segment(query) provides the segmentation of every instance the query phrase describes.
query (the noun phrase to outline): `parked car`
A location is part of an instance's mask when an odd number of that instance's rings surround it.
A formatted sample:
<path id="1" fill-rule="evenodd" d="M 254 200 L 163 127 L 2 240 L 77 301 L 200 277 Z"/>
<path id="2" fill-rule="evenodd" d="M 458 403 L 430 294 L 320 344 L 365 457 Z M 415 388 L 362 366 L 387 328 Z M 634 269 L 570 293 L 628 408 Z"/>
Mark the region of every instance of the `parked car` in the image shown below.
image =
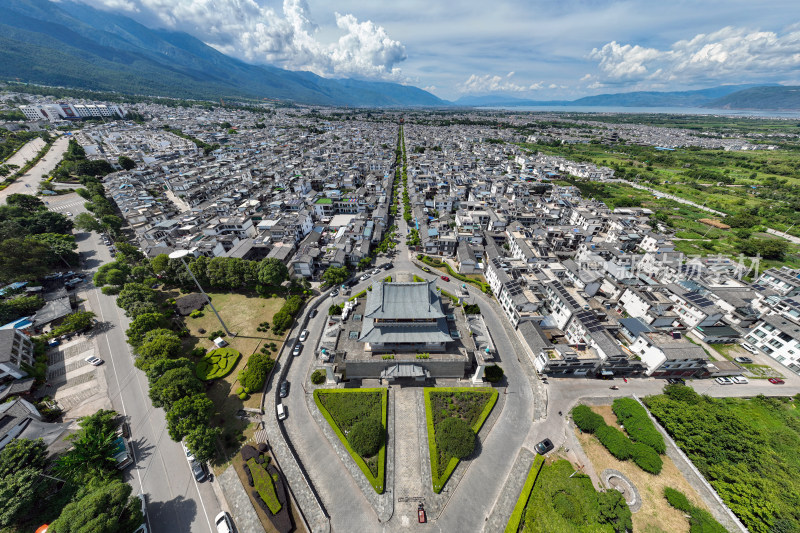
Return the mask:
<path id="1" fill-rule="evenodd" d="M 667 378 L 667 383 L 672 384 L 678 384 L 685 385 L 685 380 L 682 378 Z"/>
<path id="2" fill-rule="evenodd" d="M 441 279 L 446 282 L 449 282 L 450 280 L 451 279 L 447 276 L 441 276 Z"/>
<path id="3" fill-rule="evenodd" d="M 223 511 L 216 516 L 215 521 L 216 528 L 218 533 L 233 533 L 234 530 L 232 520 L 230 516 L 227 512 Z"/>
<path id="4" fill-rule="evenodd" d="M 278 420 L 282 420 L 286 419 L 287 415 L 287 412 L 284 405 L 282 403 L 278 403 L 276 407 L 276 411 L 278 419 Z"/>
<path id="5" fill-rule="evenodd" d="M 294 357 L 299 356 L 302 351 L 302 344 L 298 343 L 294 346 L 293 352 L 292 353 Z"/>
<path id="6" fill-rule="evenodd" d="M 730 385 L 734 383 L 730 378 L 726 377 L 717 377 L 715 380 L 718 384 L 723 385 Z"/>
<path id="7" fill-rule="evenodd" d="M 393 264 L 392 263 L 388 263 L 382 266 L 383 270 L 387 271 L 393 268 Z"/>
<path id="8" fill-rule="evenodd" d="M 202 482 L 206 480 L 208 476 L 208 473 L 206 465 L 195 460 L 190 461 L 190 466 L 192 473 L 194 477 L 197 482 Z"/>
<path id="9" fill-rule="evenodd" d="M 733 383 L 736 384 L 745 384 L 750 383 L 748 379 L 742 376 L 734 376 L 730 378 Z"/>
<path id="10" fill-rule="evenodd" d="M 90 356 L 85 358 L 85 361 L 90 364 L 94 366 L 99 366 L 103 364 L 104 360 L 94 356 Z"/>
<path id="11" fill-rule="evenodd" d="M 195 458 L 191 451 L 188 448 L 185 443 L 185 442 L 181 441 L 181 445 L 182 447 L 187 460 L 190 464 L 195 461 Z"/>
<path id="12" fill-rule="evenodd" d="M 333 298 L 339 295 L 339 289 L 334 289 L 334 290 L 330 292 L 329 296 L 332 298 Z"/>
<path id="13" fill-rule="evenodd" d="M 299 341 L 301 342 L 305 342 L 309 334 L 309 332 L 307 329 L 303 329 L 305 330 L 302 330 L 299 336 Z"/>
<path id="14" fill-rule="evenodd" d="M 785 384 L 785 381 L 779 378 L 776 378 L 772 377 L 774 378 L 769 378 L 768 380 L 770 383 L 779 385 L 781 384 Z"/>
<path id="15" fill-rule="evenodd" d="M 535 445 L 535 449 L 538 454 L 544 455 L 555 448 L 552 442 L 548 437 Z"/>
<path id="16" fill-rule="evenodd" d="M 366 273 L 359 277 L 359 281 L 364 281 L 368 279 L 369 279 L 370 275 L 369 273 Z"/>
<path id="17" fill-rule="evenodd" d="M 752 354 L 758 354 L 758 350 L 754 347 L 748 343 L 742 342 L 740 345 L 741 347 Z"/>
<path id="18" fill-rule="evenodd" d="M 754 362 L 752 358 L 740 356 L 741 357 L 736 357 L 735 356 L 734 361 L 738 363 L 748 364 L 752 364 Z"/>
<path id="19" fill-rule="evenodd" d="M 279 387 L 279 395 L 282 399 L 283 398 L 287 397 L 289 392 L 289 382 L 285 381 L 282 381 Z"/>
<path id="20" fill-rule="evenodd" d="M 317 309 L 313 309 L 309 314 L 309 318 L 313 318 L 312 319 L 316 317 L 318 313 L 318 311 Z"/>
<path id="21" fill-rule="evenodd" d="M 429 273 L 432 271 L 427 267 L 424 266 L 420 269 L 424 272 Z"/>

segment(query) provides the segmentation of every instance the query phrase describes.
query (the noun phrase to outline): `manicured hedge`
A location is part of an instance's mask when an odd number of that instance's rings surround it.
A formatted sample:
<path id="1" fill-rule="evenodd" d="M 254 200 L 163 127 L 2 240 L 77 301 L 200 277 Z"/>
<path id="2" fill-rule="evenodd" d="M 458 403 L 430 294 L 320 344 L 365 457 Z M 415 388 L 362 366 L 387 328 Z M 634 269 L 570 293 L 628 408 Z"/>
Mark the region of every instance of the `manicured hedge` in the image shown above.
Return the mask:
<path id="1" fill-rule="evenodd" d="M 642 443 L 647 445 L 660 454 L 664 454 L 666 450 L 666 446 L 663 437 L 659 432 L 649 417 L 645 408 L 633 398 L 619 398 L 614 400 L 612 408 L 620 424 L 623 425 L 628 435 L 633 441 Z"/>
<path id="2" fill-rule="evenodd" d="M 636 464 L 645 471 L 656 475 L 660 473 L 663 466 L 663 462 L 659 454 L 654 449 L 647 445 L 639 442 L 634 442 L 631 447 L 631 457 Z"/>
<path id="3" fill-rule="evenodd" d="M 572 418 L 578 428 L 587 433 L 594 433 L 600 427 L 606 425 L 602 416 L 596 413 L 587 405 L 579 404 L 572 409 Z"/>
<path id="4" fill-rule="evenodd" d="M 455 388 L 424 388 L 424 395 L 428 443 L 431 466 L 432 485 L 435 493 L 440 493 L 448 479 L 459 463 L 459 459 L 453 457 L 449 459 L 446 467 L 441 475 L 439 475 L 439 451 L 436 443 L 433 410 L 431 403 L 431 393 L 472 393 L 479 392 L 490 393 L 489 398 L 476 421 L 471 427 L 476 435 L 491 412 L 498 399 L 498 392 L 490 388 Z"/>
<path id="5" fill-rule="evenodd" d="M 270 357 L 262 353 L 254 353 L 249 359 L 246 367 L 239 372 L 238 379 L 243 388 L 246 393 L 257 393 L 262 389 L 270 372 L 275 365 L 275 361 Z"/>
<path id="6" fill-rule="evenodd" d="M 683 493 L 667 486 L 664 490 L 664 495 L 670 505 L 681 511 L 689 514 L 690 533 L 726 533 L 727 530 L 718 522 L 714 519 L 712 515 L 704 509 L 694 506 Z"/>
<path id="7" fill-rule="evenodd" d="M 516 503 L 508 523 L 505 529 L 505 533 L 517 533 L 524 515 L 524 512 L 537 478 L 544 464 L 544 456 L 537 454 L 534 459 L 519 497 Z"/>
<path id="8" fill-rule="evenodd" d="M 267 505 L 272 514 L 276 514 L 281 510 L 282 506 L 279 501 L 277 495 L 274 482 L 272 478 L 262 465 L 257 463 L 256 460 L 251 458 L 246 462 L 253 479 L 254 486 L 259 496 Z"/>
<path id="9" fill-rule="evenodd" d="M 203 356 L 201 360 L 196 363 L 195 372 L 198 378 L 205 381 L 221 378 L 226 376 L 232 372 L 241 356 L 240 352 L 229 347 L 213 349 Z"/>
<path id="10" fill-rule="evenodd" d="M 321 395 L 340 394 L 381 394 L 381 424 L 385 436 L 387 428 L 388 390 L 381 388 L 368 388 L 364 389 L 318 389 L 314 391 L 314 400 L 322 415 L 328 422 L 352 458 L 378 494 L 384 493 L 386 456 L 386 439 L 384 438 L 378 452 L 377 464 L 378 468 L 377 475 L 374 475 L 364 460 L 353 448 L 350 443 L 321 400 Z M 343 413 L 343 416 L 348 417 L 348 413 Z M 356 419 L 349 422 L 357 423 Z"/>
<path id="11" fill-rule="evenodd" d="M 664 491 L 664 495 L 670 505 L 681 511 L 688 513 L 692 510 L 693 506 L 685 495 L 681 492 L 670 487 L 665 487 Z"/>
<path id="12" fill-rule="evenodd" d="M 613 427 L 607 425 L 603 425 L 596 430 L 595 434 L 598 439 L 607 449 L 613 456 L 619 460 L 624 461 L 628 459 L 632 456 L 632 451 L 633 445 L 629 438 L 619 430 Z"/>

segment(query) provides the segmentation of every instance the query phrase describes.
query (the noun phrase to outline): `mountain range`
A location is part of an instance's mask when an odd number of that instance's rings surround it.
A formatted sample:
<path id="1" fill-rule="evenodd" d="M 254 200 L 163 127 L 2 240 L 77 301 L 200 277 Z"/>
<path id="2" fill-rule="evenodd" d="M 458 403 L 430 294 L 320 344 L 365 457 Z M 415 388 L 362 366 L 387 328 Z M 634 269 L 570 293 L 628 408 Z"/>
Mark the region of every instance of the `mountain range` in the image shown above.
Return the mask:
<path id="1" fill-rule="evenodd" d="M 125 16 L 96 9 L 79 2 L 39 0 L 3 0 L 0 21 L 0 78 L 40 84 L 136 94 L 205 99 L 232 98 L 271 98 L 309 104 L 383 107 L 388 106 L 439 106 L 448 104 L 420 88 L 395 83 L 347 79 L 328 79 L 309 72 L 290 71 L 267 65 L 252 65 L 228 56 L 185 33 L 148 28 Z"/>
<path id="2" fill-rule="evenodd" d="M 661 92 L 653 91 L 642 91 L 595 95 L 572 100 L 551 100 L 547 101 L 516 98 L 505 95 L 464 96 L 455 101 L 455 105 L 473 107 L 565 107 L 580 106 L 649 107 L 655 108 L 676 107 L 686 107 L 749 110 L 800 110 L 800 87 L 790 86 L 755 84 L 743 84 L 741 85 L 727 85 L 698 90 Z"/>

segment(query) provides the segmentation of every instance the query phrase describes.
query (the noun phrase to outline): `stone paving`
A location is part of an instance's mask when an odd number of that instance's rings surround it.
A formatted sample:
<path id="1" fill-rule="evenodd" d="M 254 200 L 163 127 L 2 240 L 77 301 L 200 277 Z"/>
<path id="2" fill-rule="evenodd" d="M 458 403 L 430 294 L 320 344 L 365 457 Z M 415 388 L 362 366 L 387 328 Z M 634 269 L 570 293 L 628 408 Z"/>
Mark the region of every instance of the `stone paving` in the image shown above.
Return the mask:
<path id="1" fill-rule="evenodd" d="M 388 438 L 386 454 L 386 467 L 385 490 L 383 494 L 377 494 L 369 482 L 320 411 L 313 399 L 313 394 L 307 394 L 305 397 L 309 411 L 315 421 L 322 430 L 337 455 L 349 472 L 369 503 L 374 509 L 379 521 L 383 523 L 391 519 L 394 509 L 394 501 L 392 488 L 394 484 L 394 450 L 395 446 L 394 439 L 395 432 L 394 427 L 395 420 L 394 407 L 391 394 L 388 403 Z"/>
<path id="2" fill-rule="evenodd" d="M 221 487 L 227 502 L 230 508 L 230 512 L 234 518 L 237 530 L 241 532 L 258 532 L 264 530 L 250 499 L 241 482 L 233 466 L 229 466 L 222 474 L 216 477 Z"/>
<path id="3" fill-rule="evenodd" d="M 399 521 L 400 526 L 407 527 L 417 523 L 417 509 L 418 503 L 424 501 L 424 493 L 423 486 L 425 482 L 422 476 L 422 452 L 427 453 L 427 443 L 420 447 L 419 436 L 417 429 L 417 404 L 422 401 L 421 388 L 409 388 L 393 387 L 391 391 L 395 407 L 395 438 L 396 442 L 395 455 L 396 472 L 395 483 L 395 516 L 392 523 Z"/>
<path id="4" fill-rule="evenodd" d="M 526 480 L 533 461 L 535 457 L 534 453 L 526 448 L 521 448 L 503 487 L 503 489 L 497 499 L 488 518 L 483 527 L 484 533 L 492 533 L 504 530 L 509 520 Z"/>

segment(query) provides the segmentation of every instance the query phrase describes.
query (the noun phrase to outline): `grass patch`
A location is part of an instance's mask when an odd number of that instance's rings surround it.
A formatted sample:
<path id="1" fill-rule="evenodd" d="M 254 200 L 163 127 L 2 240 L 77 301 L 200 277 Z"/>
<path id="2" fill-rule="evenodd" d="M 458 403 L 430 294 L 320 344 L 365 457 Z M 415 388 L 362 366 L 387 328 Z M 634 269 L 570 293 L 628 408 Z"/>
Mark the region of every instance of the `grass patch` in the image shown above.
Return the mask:
<path id="1" fill-rule="evenodd" d="M 631 523 L 631 513 L 620 493 L 614 490 L 599 493 L 595 490 L 589 477 L 580 473 L 575 474 L 575 469 L 571 463 L 565 460 L 559 460 L 542 468 L 533 486 L 524 515 L 523 531 L 534 533 L 570 532 L 587 533 L 613 533 L 617 531 L 633 530 Z"/>
<path id="2" fill-rule="evenodd" d="M 544 464 L 544 456 L 537 454 L 528 473 L 520 495 L 516 503 L 508 523 L 505 529 L 505 533 L 517 533 L 521 522 L 532 490 L 540 472 Z"/>
<path id="3" fill-rule="evenodd" d="M 490 388 L 424 388 L 424 396 L 429 450 L 430 456 L 433 491 L 439 494 L 459 462 L 458 458 L 446 456 L 439 448 L 436 439 L 436 428 L 444 420 L 451 417 L 459 418 L 468 424 L 476 435 L 491 412 L 498 399 L 498 392 Z"/>
<path id="4" fill-rule="evenodd" d="M 381 388 L 352 389 L 318 389 L 314 391 L 314 399 L 317 406 L 353 459 L 367 478 L 375 491 L 381 495 L 384 491 L 385 477 L 387 416 L 388 390 Z M 358 423 L 370 418 L 380 422 L 383 434 L 383 439 L 377 454 L 367 457 L 360 456 L 354 449 L 347 437 Z"/>
<path id="5" fill-rule="evenodd" d="M 205 381 L 221 378 L 226 376 L 232 372 L 241 356 L 241 353 L 228 347 L 214 349 L 201 358 L 201 360 L 196 363 L 195 372 L 198 378 Z"/>
<path id="6" fill-rule="evenodd" d="M 427 282 L 427 280 L 418 276 L 415 274 L 414 273 L 412 280 L 413 278 L 413 282 Z"/>
<path id="7" fill-rule="evenodd" d="M 282 508 L 282 506 L 278 499 L 275 486 L 275 481 L 264 468 L 261 464 L 257 463 L 254 459 L 248 459 L 247 464 L 253 478 L 254 486 L 259 495 L 273 514 L 277 514 Z"/>
<path id="8" fill-rule="evenodd" d="M 448 272 L 450 276 L 461 281 L 475 285 L 485 293 L 490 293 L 491 290 L 489 284 L 473 277 L 469 277 L 458 273 L 452 269 L 448 263 L 437 260 L 419 253 L 417 259 L 428 265 L 438 269 L 444 269 Z"/>

